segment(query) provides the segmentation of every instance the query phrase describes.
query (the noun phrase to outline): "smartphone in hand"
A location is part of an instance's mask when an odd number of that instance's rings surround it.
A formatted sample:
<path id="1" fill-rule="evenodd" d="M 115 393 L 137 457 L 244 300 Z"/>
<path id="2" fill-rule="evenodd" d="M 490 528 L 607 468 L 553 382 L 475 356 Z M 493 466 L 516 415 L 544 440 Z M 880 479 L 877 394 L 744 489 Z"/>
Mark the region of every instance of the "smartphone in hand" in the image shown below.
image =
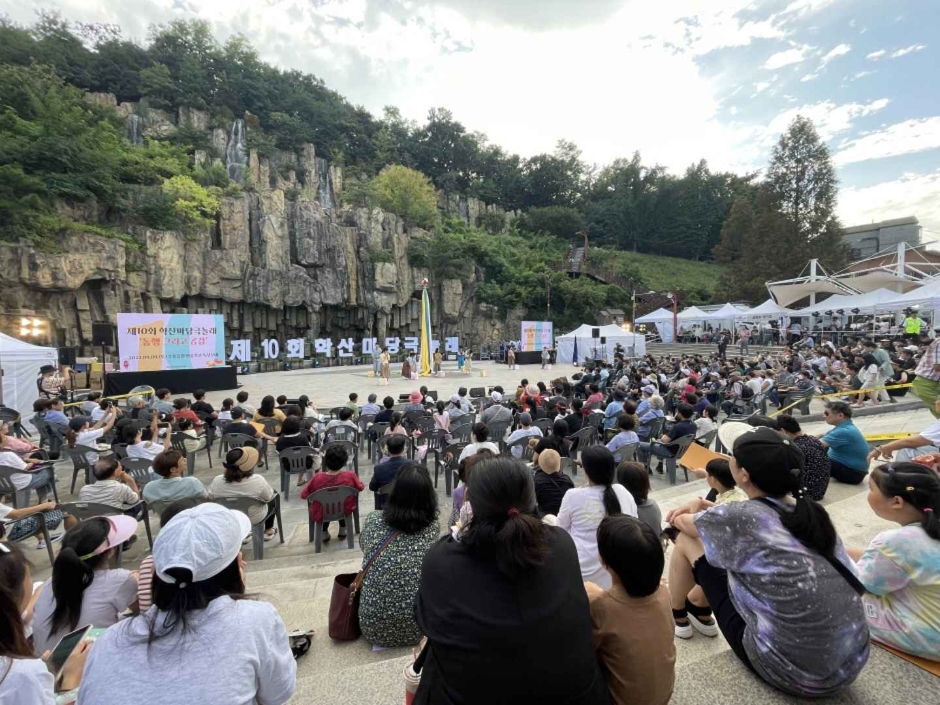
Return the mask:
<path id="1" fill-rule="evenodd" d="M 60 676 L 63 668 L 69 657 L 85 636 L 92 627 L 92 625 L 87 625 L 77 629 L 62 637 L 51 653 L 46 663 L 49 670 L 57 681 Z"/>

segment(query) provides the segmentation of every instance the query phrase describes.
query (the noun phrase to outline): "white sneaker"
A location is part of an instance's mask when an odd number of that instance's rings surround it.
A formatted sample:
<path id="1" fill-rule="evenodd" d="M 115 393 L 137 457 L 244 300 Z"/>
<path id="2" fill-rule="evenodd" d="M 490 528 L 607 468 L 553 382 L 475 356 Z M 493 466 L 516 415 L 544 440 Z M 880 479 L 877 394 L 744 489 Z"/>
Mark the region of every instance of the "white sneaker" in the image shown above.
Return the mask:
<path id="1" fill-rule="evenodd" d="M 62 538 L 63 533 L 56 533 L 54 534 L 50 534 L 50 542 L 54 543 L 58 541 Z M 46 548 L 46 543 L 44 539 L 39 539 L 36 548 L 37 550 L 41 550 Z"/>
<path id="2" fill-rule="evenodd" d="M 698 619 L 691 612 L 687 615 L 690 622 L 690 627 L 694 627 L 695 630 L 704 635 L 710 637 L 717 637 L 720 631 L 712 615 L 712 623 L 707 623 L 703 622 Z"/>
<path id="3" fill-rule="evenodd" d="M 691 623 L 683 625 L 676 623 L 675 626 L 675 636 L 682 639 L 690 639 L 693 635 L 693 629 Z"/>

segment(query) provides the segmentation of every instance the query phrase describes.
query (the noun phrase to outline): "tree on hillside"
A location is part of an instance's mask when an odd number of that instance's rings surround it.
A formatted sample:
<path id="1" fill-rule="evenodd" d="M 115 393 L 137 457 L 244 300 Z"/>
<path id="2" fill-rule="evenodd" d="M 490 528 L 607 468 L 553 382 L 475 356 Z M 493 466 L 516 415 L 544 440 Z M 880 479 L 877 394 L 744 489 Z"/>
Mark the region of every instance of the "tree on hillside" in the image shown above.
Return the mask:
<path id="1" fill-rule="evenodd" d="M 372 190 L 374 194 L 376 205 L 383 209 L 401 216 L 408 224 L 426 228 L 432 226 L 437 219 L 437 194 L 429 179 L 422 173 L 400 165 L 393 165 L 383 170 L 374 180 Z"/>
<path id="2" fill-rule="evenodd" d="M 751 199 L 746 196 L 739 196 L 733 203 L 731 210 L 722 227 L 720 240 L 714 251 L 715 260 L 722 263 L 731 263 L 740 259 L 742 255 L 742 242 L 753 227 L 754 215 Z"/>

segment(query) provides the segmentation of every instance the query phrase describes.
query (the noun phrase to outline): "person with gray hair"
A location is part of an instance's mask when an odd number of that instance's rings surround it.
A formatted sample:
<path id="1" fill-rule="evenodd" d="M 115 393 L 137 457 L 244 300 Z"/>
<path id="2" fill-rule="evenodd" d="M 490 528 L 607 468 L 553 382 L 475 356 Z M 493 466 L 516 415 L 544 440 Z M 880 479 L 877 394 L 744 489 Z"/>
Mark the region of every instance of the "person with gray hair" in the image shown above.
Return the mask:
<path id="1" fill-rule="evenodd" d="M 664 418 L 664 399 L 656 393 L 649 398 L 649 406 L 646 412 L 640 418 L 640 426 L 636 430 L 637 436 L 643 441 L 649 441 L 652 425 L 660 419 Z"/>

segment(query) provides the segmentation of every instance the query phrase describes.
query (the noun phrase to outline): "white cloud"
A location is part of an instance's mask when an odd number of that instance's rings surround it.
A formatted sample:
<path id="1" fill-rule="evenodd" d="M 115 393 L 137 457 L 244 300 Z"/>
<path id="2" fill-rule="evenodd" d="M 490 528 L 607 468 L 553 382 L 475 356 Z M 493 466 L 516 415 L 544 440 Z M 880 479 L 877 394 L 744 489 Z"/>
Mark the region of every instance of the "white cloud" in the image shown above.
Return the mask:
<path id="1" fill-rule="evenodd" d="M 851 45 L 842 43 L 838 45 L 829 52 L 822 58 L 821 67 L 823 67 L 835 58 L 848 54 L 851 50 Z"/>
<path id="2" fill-rule="evenodd" d="M 802 82 L 808 82 L 814 80 L 818 77 L 819 73 L 811 73 L 803 76 L 800 80 Z"/>
<path id="3" fill-rule="evenodd" d="M 767 70 L 776 70 L 789 65 L 798 64 L 804 60 L 805 48 L 792 48 L 771 55 L 765 62 L 762 67 Z"/>
<path id="4" fill-rule="evenodd" d="M 790 14 L 798 16 L 805 16 L 819 11 L 839 1 L 840 0 L 794 0 L 780 13 L 785 15 Z"/>
<path id="5" fill-rule="evenodd" d="M 840 189 L 837 213 L 845 226 L 915 215 L 924 228 L 924 241 L 937 239 L 940 232 L 940 171 L 925 173 L 909 173 L 896 180 L 859 188 L 850 187 Z"/>
<path id="6" fill-rule="evenodd" d="M 908 54 L 921 51 L 926 48 L 926 45 L 919 44 L 917 45 L 912 45 L 898 50 L 892 53 L 889 57 L 893 59 L 902 57 Z"/>
<path id="7" fill-rule="evenodd" d="M 865 70 L 857 73 L 849 80 L 853 81 L 858 80 L 873 74 L 877 72 L 873 71 L 869 71 Z"/>
<path id="8" fill-rule="evenodd" d="M 881 130 L 863 134 L 856 138 L 843 142 L 834 156 L 834 163 L 841 165 L 925 151 L 940 148 L 940 116 L 927 118 L 909 120 L 891 125 Z"/>
<path id="9" fill-rule="evenodd" d="M 885 108 L 889 103 L 889 99 L 879 99 L 865 104 L 857 103 L 838 105 L 829 100 L 818 103 L 789 109 L 777 115 L 766 128 L 764 140 L 774 142 L 796 116 L 801 115 L 812 120 L 821 138 L 828 141 L 835 136 L 852 128 L 856 119 L 868 116 Z"/>
<path id="10" fill-rule="evenodd" d="M 868 54 L 866 57 L 869 60 L 876 61 L 884 57 L 888 52 L 883 49 Z"/>
<path id="11" fill-rule="evenodd" d="M 758 82 L 754 84 L 755 95 L 759 94 L 772 85 L 772 82 Z"/>

